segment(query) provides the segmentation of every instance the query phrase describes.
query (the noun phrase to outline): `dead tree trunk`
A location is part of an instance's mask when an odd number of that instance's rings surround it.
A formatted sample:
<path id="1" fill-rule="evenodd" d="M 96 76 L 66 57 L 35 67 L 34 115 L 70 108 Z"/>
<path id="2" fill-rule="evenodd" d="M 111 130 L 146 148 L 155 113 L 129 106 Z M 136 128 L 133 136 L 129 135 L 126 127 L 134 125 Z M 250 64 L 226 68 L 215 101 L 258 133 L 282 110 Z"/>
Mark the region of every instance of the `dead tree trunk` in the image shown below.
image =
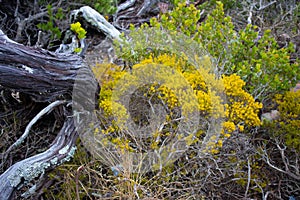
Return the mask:
<path id="1" fill-rule="evenodd" d="M 13 42 L 0 32 L 0 97 L 7 100 L 9 95 L 13 93 L 19 95 L 20 101 L 27 101 L 24 103 L 24 112 L 27 109 L 33 109 L 33 104 L 43 103 L 43 105 L 47 105 L 27 126 L 22 136 L 17 139 L 15 143 L 9 145 L 0 155 L 2 168 L 8 156 L 13 149 L 18 148 L 22 143 L 29 133 L 30 129 L 35 122 L 41 118 L 45 113 L 56 112 L 56 120 L 60 121 L 62 125 L 60 130 L 57 134 L 50 147 L 45 151 L 14 163 L 3 172 L 0 176 L 0 199 L 10 199 L 15 190 L 25 183 L 37 178 L 46 171 L 66 161 L 72 156 L 75 149 L 75 142 L 78 136 L 78 128 L 75 124 L 74 119 L 74 113 L 72 110 L 72 104 L 82 104 L 83 109 L 87 104 L 90 108 L 95 106 L 95 99 L 99 93 L 99 86 L 92 74 L 91 70 L 83 61 L 81 57 L 75 55 L 57 54 L 44 50 L 25 46 Z M 73 93 L 74 82 L 80 83 L 76 90 L 76 98 L 79 102 L 74 102 Z M 94 96 L 94 98 L 86 98 L 89 96 Z M 11 102 L 6 101 L 7 105 Z M 32 110 L 27 111 L 32 113 Z"/>

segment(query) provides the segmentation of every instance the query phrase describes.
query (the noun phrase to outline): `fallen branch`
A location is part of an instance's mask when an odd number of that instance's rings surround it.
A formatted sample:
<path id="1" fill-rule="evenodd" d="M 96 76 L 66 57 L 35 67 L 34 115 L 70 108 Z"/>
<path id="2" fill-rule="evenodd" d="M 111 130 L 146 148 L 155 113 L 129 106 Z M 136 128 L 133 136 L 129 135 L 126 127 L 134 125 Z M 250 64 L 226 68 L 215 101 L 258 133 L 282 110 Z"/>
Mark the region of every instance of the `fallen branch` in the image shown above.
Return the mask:
<path id="1" fill-rule="evenodd" d="M 38 113 L 30 122 L 27 126 L 24 133 L 23 134 L 20 138 L 7 149 L 3 156 L 2 160 L 6 160 L 7 157 L 10 152 L 20 146 L 24 141 L 27 137 L 32 126 L 44 115 L 50 112 L 57 106 L 62 104 L 66 101 L 56 101 L 50 104 L 45 108 Z M 0 167 L 2 167 L 3 162 L 2 164 L 1 162 Z"/>
<path id="2" fill-rule="evenodd" d="M 16 188 L 22 186 L 24 181 L 28 182 L 39 176 L 44 173 L 48 170 L 67 161 L 72 157 L 74 153 L 76 148 L 75 143 L 78 136 L 75 128 L 74 123 L 72 118 L 68 118 L 49 149 L 46 151 L 16 163 L 6 170 L 0 177 L 0 200 L 10 199 L 13 193 Z"/>

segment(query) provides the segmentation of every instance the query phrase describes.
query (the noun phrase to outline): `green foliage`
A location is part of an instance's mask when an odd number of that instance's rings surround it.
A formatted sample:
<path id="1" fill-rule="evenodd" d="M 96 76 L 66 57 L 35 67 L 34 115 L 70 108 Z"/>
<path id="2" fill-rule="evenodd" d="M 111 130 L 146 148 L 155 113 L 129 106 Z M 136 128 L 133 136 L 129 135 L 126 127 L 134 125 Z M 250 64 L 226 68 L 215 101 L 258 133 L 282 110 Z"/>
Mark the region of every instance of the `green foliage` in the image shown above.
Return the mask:
<path id="1" fill-rule="evenodd" d="M 47 5 L 47 10 L 49 19 L 47 23 L 40 23 L 36 26 L 40 29 L 44 31 L 47 31 L 51 33 L 51 40 L 58 39 L 60 39 L 62 34 L 60 28 L 56 26 L 56 21 L 62 20 L 65 16 L 62 8 L 58 8 L 56 13 L 53 13 L 53 9 L 51 5 Z"/>
<path id="2" fill-rule="evenodd" d="M 116 6 L 116 0 L 98 0 L 94 5 L 95 9 L 100 13 L 105 14 L 111 14 L 115 13 L 117 9 Z"/>
<path id="3" fill-rule="evenodd" d="M 169 36 L 175 33 L 161 31 L 159 27 L 149 28 L 149 24 L 144 24 L 139 28 L 135 28 L 132 24 L 130 27 L 130 33 L 128 36 L 131 40 L 129 43 L 127 40 L 127 36 L 124 34 L 121 35 L 122 42 L 115 41 L 115 47 L 116 53 L 119 57 L 123 59 L 131 65 L 136 64 L 152 55 L 156 57 L 161 54 L 174 51 L 168 45 L 163 45 L 170 39 Z M 150 41 L 149 37 L 152 37 Z M 123 48 L 117 48 L 121 46 Z M 187 37 L 183 39 L 188 39 Z"/>
<path id="4" fill-rule="evenodd" d="M 178 31 L 183 33 L 188 36 L 190 36 L 194 34 L 197 30 L 197 23 L 200 18 L 200 12 L 196 9 L 194 5 L 192 3 L 190 6 L 186 6 L 186 4 L 184 3 L 178 3 L 174 10 L 170 12 L 168 12 L 162 15 L 159 22 L 158 22 L 156 18 L 152 18 L 149 23 L 153 26 L 158 26 L 160 25 L 166 29 L 171 32 L 174 31 Z"/>
<path id="5" fill-rule="evenodd" d="M 231 46 L 232 53 L 232 57 L 230 62 L 232 66 L 228 72 L 231 73 L 237 73 L 244 79 L 247 84 L 247 87 L 250 92 L 261 99 L 266 98 L 268 94 L 285 91 L 292 87 L 300 77 L 299 74 L 300 71 L 297 63 L 291 64 L 290 59 L 290 54 L 294 51 L 292 43 L 286 48 L 279 49 L 275 40 L 271 35 L 269 30 L 266 30 L 261 38 L 254 44 L 256 33 L 251 26 L 247 26 L 245 30 L 241 30 L 239 34 L 241 39 L 237 42 L 233 42 Z"/>
<path id="6" fill-rule="evenodd" d="M 233 41 L 238 40 L 238 37 L 234 30 L 234 26 L 229 16 L 224 16 L 223 6 L 220 2 L 215 10 L 214 9 L 204 22 L 198 27 L 198 34 L 193 38 L 197 41 L 203 44 L 204 47 L 208 50 L 212 57 L 216 58 L 217 62 L 216 65 L 221 66 L 218 70 L 222 70 L 220 73 L 222 74 L 224 70 L 220 69 L 222 66 L 223 68 L 223 63 L 226 63 L 227 58 L 232 56 L 227 44 Z"/>
<path id="7" fill-rule="evenodd" d="M 199 9 L 201 10 L 205 9 L 203 10 L 211 10 L 220 2 L 224 5 L 224 9 L 225 11 L 229 10 L 233 8 L 241 7 L 241 1 L 231 0 L 209 0 L 211 1 L 206 1 L 202 4 L 200 5 Z"/>
<path id="8" fill-rule="evenodd" d="M 286 48 L 279 49 L 275 40 L 271 35 L 269 30 L 264 31 L 263 35 L 258 39 L 258 34 L 257 27 L 249 25 L 245 28 L 236 33 L 229 17 L 224 16 L 222 4 L 218 3 L 216 8 L 207 19 L 199 28 L 199 39 L 213 56 L 220 62 L 217 63 L 220 71 L 227 74 L 236 73 L 241 76 L 246 83 L 246 88 L 256 97 L 262 99 L 267 98 L 268 94 L 273 94 L 277 91 L 282 91 L 287 90 L 294 85 L 299 78 L 300 70 L 297 63 L 291 64 L 288 56 L 293 52 L 293 45 L 291 44 Z"/>
<path id="9" fill-rule="evenodd" d="M 70 29 L 77 35 L 78 39 L 84 39 L 86 37 L 86 33 L 87 33 L 83 27 L 82 29 L 80 22 L 75 22 L 77 23 L 73 23 L 70 25 Z"/>
<path id="10" fill-rule="evenodd" d="M 82 3 L 88 5 L 92 7 L 97 11 L 102 14 L 112 14 L 116 12 L 117 8 L 116 9 L 117 1 L 118 0 L 82 0 Z"/>
<path id="11" fill-rule="evenodd" d="M 175 6 L 179 5 L 177 4 L 181 2 L 180 0 L 170 0 L 171 4 Z"/>
<path id="12" fill-rule="evenodd" d="M 219 74 L 230 74 L 235 73 L 241 77 L 246 83 L 246 89 L 253 95 L 261 100 L 271 97 L 273 93 L 287 90 L 293 86 L 300 77 L 300 69 L 297 62 L 291 64 L 289 55 L 294 51 L 292 43 L 288 47 L 279 49 L 275 39 L 272 36 L 270 30 L 265 30 L 260 37 L 256 26 L 249 25 L 238 32 L 234 31 L 234 26 L 230 17 L 225 16 L 222 2 L 217 2 L 216 7 L 202 24 L 196 25 L 199 18 L 200 11 L 196 9 L 193 5 L 187 7 L 183 4 L 179 4 L 174 10 L 161 16 L 160 20 L 154 19 L 151 20 L 151 26 L 160 27 L 170 31 L 179 31 L 191 37 L 196 41 L 202 44 L 215 59 L 217 68 Z"/>

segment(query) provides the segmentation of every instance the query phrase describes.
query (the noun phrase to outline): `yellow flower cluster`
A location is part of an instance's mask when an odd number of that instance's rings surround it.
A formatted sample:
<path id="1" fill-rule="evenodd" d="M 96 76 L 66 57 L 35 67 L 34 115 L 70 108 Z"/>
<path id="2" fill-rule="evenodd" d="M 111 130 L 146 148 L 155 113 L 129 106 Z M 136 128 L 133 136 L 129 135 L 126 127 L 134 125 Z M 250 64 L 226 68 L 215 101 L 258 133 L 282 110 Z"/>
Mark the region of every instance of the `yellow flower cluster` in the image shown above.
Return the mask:
<path id="1" fill-rule="evenodd" d="M 261 122 L 258 116 L 259 109 L 262 109 L 262 104 L 255 101 L 253 97 L 243 89 L 245 82 L 238 76 L 234 74 L 229 76 L 223 76 L 222 80 L 227 99 L 227 101 L 225 105 L 226 109 L 224 114 L 224 108 L 221 103 L 222 101 L 221 97 L 216 94 L 218 92 L 222 92 L 222 87 L 219 86 L 219 83 L 212 83 L 218 81 L 213 81 L 214 78 L 204 70 L 197 70 L 191 66 L 188 65 L 184 59 L 178 60 L 175 56 L 163 55 L 156 58 L 150 58 L 140 63 L 157 63 L 169 66 L 181 72 L 192 88 L 198 100 L 198 108 L 202 116 L 218 118 L 222 117 L 226 117 L 226 120 L 223 124 L 222 136 L 226 138 L 230 137 L 231 133 L 235 131 L 243 132 L 246 126 L 259 126 Z M 216 145 L 218 147 L 222 147 L 222 142 L 218 141 Z M 210 91 L 211 87 L 215 87 L 217 91 Z M 209 84 L 205 83 L 209 79 Z M 180 67 L 184 65 L 184 69 Z M 172 98 L 176 98 L 174 95 Z"/>
<path id="2" fill-rule="evenodd" d="M 202 113 L 208 113 L 206 114 L 210 113 L 212 109 L 212 105 L 211 96 L 207 93 L 201 90 L 197 90 L 195 91 L 199 104 L 199 106 L 198 107 L 201 112 L 202 110 Z"/>
<path id="3" fill-rule="evenodd" d="M 117 83 L 126 73 L 126 71 L 122 71 L 119 66 L 112 64 L 97 64 L 96 66 L 92 68 L 94 74 L 97 79 L 101 85 L 100 100 L 99 104 L 102 100 L 106 100 L 111 99 L 113 89 Z"/>
<path id="4" fill-rule="evenodd" d="M 240 77 L 234 74 L 229 76 L 224 76 L 222 77 L 227 97 L 226 113 L 226 117 L 236 124 L 241 124 L 241 123 L 248 126 L 257 126 L 261 125 L 261 122 L 258 116 L 258 111 L 262 108 L 262 104 L 258 102 L 256 102 L 252 96 L 244 90 L 243 91 L 243 86 L 246 85 L 244 81 L 240 79 Z"/>
<path id="5" fill-rule="evenodd" d="M 194 91 L 202 90 L 207 91 L 207 87 L 205 81 L 199 72 L 199 71 L 194 70 L 193 72 L 186 72 L 185 71 L 184 76 L 188 82 L 189 82 L 191 86 Z"/>
<path id="6" fill-rule="evenodd" d="M 278 105 L 279 105 L 278 107 L 281 117 L 284 118 L 292 120 L 300 120 L 300 90 L 299 90 L 295 92 L 292 91 L 284 93 L 286 94 L 284 95 L 276 95 L 275 100 Z"/>
<path id="7" fill-rule="evenodd" d="M 128 115 L 126 110 L 124 106 L 112 100 L 113 90 L 118 81 L 127 73 L 121 70 L 120 67 L 113 64 L 98 64 L 92 69 L 94 74 L 97 79 L 101 85 L 101 89 L 99 101 L 99 106 L 101 109 L 101 115 L 107 120 L 103 121 L 101 133 L 106 134 L 114 133 L 120 131 L 120 129 L 126 129 L 121 125 L 128 119 Z"/>
<path id="8" fill-rule="evenodd" d="M 163 85 L 159 87 L 157 91 L 158 91 L 159 95 L 158 98 L 166 102 L 167 104 L 171 109 L 177 106 L 179 106 L 178 103 L 179 103 L 177 98 L 173 91 L 166 87 L 166 86 Z"/>
<path id="9" fill-rule="evenodd" d="M 112 138 L 111 142 L 117 146 L 119 147 L 120 151 L 120 153 L 124 154 L 125 153 L 129 151 L 132 151 L 133 150 L 132 147 L 130 147 L 129 143 L 131 142 L 127 139 L 118 137 L 113 137 L 115 138 Z"/>
<path id="10" fill-rule="evenodd" d="M 99 105 L 103 110 L 105 115 L 109 116 L 112 115 L 112 103 L 109 99 L 105 99 L 101 101 Z"/>
<path id="11" fill-rule="evenodd" d="M 230 133 L 234 132 L 236 130 L 236 126 L 233 122 L 229 121 L 227 121 L 223 123 L 223 128 L 222 133 L 224 136 L 225 137 L 230 137 Z"/>
<path id="12" fill-rule="evenodd" d="M 138 68 L 146 65 L 147 64 L 153 64 L 153 63 L 157 64 L 161 64 L 165 66 L 167 66 L 180 72 L 181 72 L 192 69 L 194 68 L 190 65 L 188 65 L 184 54 L 183 54 L 181 58 L 179 58 L 175 55 L 163 54 L 156 57 L 152 55 L 147 59 L 143 60 L 139 63 L 133 66 L 133 68 Z"/>

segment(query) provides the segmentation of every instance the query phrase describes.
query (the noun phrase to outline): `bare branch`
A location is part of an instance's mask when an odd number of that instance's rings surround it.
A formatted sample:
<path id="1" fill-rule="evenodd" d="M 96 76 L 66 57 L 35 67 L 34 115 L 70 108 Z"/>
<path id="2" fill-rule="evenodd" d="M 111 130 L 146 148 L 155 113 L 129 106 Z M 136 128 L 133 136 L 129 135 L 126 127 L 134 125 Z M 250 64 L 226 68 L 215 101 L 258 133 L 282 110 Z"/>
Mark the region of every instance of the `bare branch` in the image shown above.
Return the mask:
<path id="1" fill-rule="evenodd" d="M 38 113 L 30 122 L 27 126 L 24 133 L 23 134 L 17 141 L 10 146 L 4 154 L 4 160 L 5 160 L 8 154 L 13 150 L 19 146 L 27 137 L 32 126 L 44 115 L 50 112 L 54 109 L 53 108 L 64 103 L 66 101 L 58 101 L 60 100 L 53 102 L 50 104 L 45 108 Z M 1 164 L 0 166 L 1 168 Z"/>
<path id="2" fill-rule="evenodd" d="M 263 6 L 262 4 L 262 0 L 260 0 L 260 8 L 258 8 L 258 11 L 260 11 L 272 5 L 277 2 L 276 0 L 271 2 L 266 5 Z"/>
<path id="3" fill-rule="evenodd" d="M 141 16 L 145 14 L 156 2 L 157 4 L 157 0 L 145 0 L 143 5 L 141 9 L 139 11 L 136 16 L 140 17 Z"/>
<path id="4" fill-rule="evenodd" d="M 75 128 L 73 118 L 67 118 L 67 119 L 59 134 L 57 136 L 51 147 L 46 151 L 42 153 L 23 160 L 16 163 L 5 171 L 4 173 L 0 175 L 0 180 L 1 184 L 0 189 L 1 199 L 10 199 L 13 192 L 24 180 L 29 182 L 30 181 L 37 177 L 51 167 L 58 165 L 68 160 L 72 157 L 74 153 L 76 148 L 74 146 L 76 140 L 78 136 Z"/>
<path id="5" fill-rule="evenodd" d="M 77 104 L 85 108 L 87 104 L 94 109 L 99 92 L 99 86 L 92 74 L 91 69 L 83 62 L 82 58 L 76 55 L 57 54 L 41 49 L 34 48 L 26 46 L 10 41 L 3 33 L 0 37 L 0 83 L 1 87 L 9 91 L 15 91 L 29 98 L 27 104 L 34 105 L 40 102 L 44 103 L 53 102 L 37 114 L 30 122 L 27 126 L 23 134 L 15 143 L 10 146 L 6 152 L 8 153 L 20 145 L 28 135 L 34 124 L 45 114 L 55 109 L 59 113 L 57 119 L 63 124 L 59 132 L 49 148 L 45 152 L 29 157 L 14 164 L 7 169 L 4 173 L 0 175 L 0 199 L 10 199 L 13 193 L 18 187 L 22 188 L 27 183 L 39 177 L 48 170 L 69 160 L 73 155 L 76 149 L 75 144 L 78 137 L 79 124 L 75 124 L 74 116 L 70 105 Z M 77 99 L 73 99 L 73 94 L 74 85 L 76 85 Z M 95 91 L 86 91 L 90 85 L 96 86 Z M 71 102 L 70 104 L 64 106 L 62 110 L 57 106 L 67 102 Z M 23 195 L 29 195 L 33 192 L 31 190 Z M 91 94 L 91 98 L 86 96 Z"/>
<path id="6" fill-rule="evenodd" d="M 251 170 L 250 159 L 249 157 L 247 163 L 248 171 L 248 175 L 247 184 L 245 192 L 245 198 L 247 198 L 248 191 L 250 186 L 251 176 Z"/>
<path id="7" fill-rule="evenodd" d="M 251 5 L 249 12 L 249 15 L 247 20 L 248 24 L 252 24 L 252 17 L 253 13 L 252 15 L 254 5 Z"/>
<path id="8" fill-rule="evenodd" d="M 288 169 L 289 170 L 284 170 L 278 167 L 271 163 L 271 161 L 267 152 L 265 151 L 267 150 L 263 150 L 264 153 L 263 157 L 268 165 L 272 168 L 291 177 L 297 180 L 300 180 L 300 175 L 293 173 Z M 287 162 L 285 161 L 283 160 L 283 162 Z M 285 157 L 284 158 L 285 160 Z"/>
<path id="9" fill-rule="evenodd" d="M 127 1 L 121 4 L 117 7 L 117 9 L 116 13 L 117 13 L 130 7 L 134 5 L 136 1 L 137 0 L 127 0 Z"/>

